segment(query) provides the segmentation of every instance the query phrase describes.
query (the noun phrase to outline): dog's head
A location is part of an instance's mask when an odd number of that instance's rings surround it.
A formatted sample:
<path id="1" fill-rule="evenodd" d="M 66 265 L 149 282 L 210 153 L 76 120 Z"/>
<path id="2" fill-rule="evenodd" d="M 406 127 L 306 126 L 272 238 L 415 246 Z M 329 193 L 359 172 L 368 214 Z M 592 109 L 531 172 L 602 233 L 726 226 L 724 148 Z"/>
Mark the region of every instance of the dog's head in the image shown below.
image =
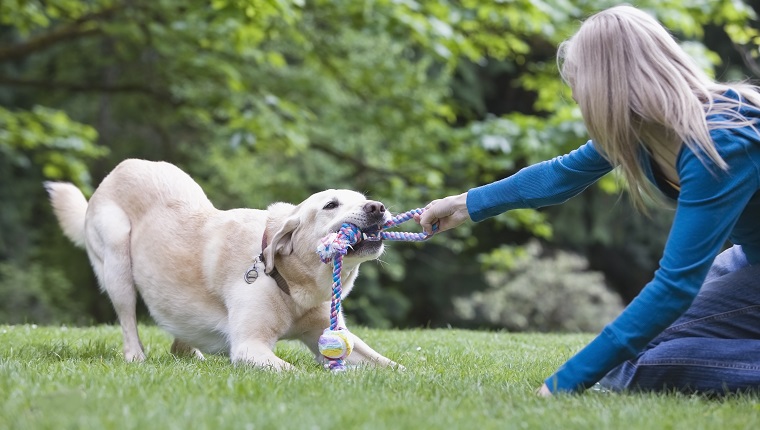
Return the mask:
<path id="1" fill-rule="evenodd" d="M 268 208 L 269 213 L 266 231 L 271 239 L 263 251 L 266 264 L 266 272 L 269 273 L 274 267 L 275 254 L 286 255 L 297 253 L 303 257 L 318 260 L 316 249 L 320 239 L 340 229 L 343 223 L 351 223 L 363 230 L 378 232 L 392 216 L 381 202 L 369 200 L 361 193 L 348 190 L 327 190 L 312 195 L 297 206 L 285 203 L 275 203 Z M 383 243 L 379 240 L 363 240 L 349 249 L 346 258 L 359 262 L 377 258 L 383 252 Z"/>

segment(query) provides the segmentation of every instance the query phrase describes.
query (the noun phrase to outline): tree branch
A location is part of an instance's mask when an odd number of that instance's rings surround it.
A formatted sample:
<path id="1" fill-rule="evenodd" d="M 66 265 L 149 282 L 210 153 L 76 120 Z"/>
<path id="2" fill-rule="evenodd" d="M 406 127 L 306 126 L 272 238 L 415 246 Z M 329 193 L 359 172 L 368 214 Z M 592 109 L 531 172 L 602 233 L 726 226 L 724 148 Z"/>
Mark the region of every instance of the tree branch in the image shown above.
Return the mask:
<path id="1" fill-rule="evenodd" d="M 152 88 L 137 84 L 105 85 L 94 82 L 85 84 L 80 83 L 40 80 L 23 80 L 4 76 L 0 76 L 0 86 L 28 87 L 77 92 L 123 93 L 139 93 L 151 96 L 174 105 L 182 104 L 173 99 L 169 93 L 156 90 Z"/>
<path id="2" fill-rule="evenodd" d="M 331 146 L 316 142 L 311 142 L 309 147 L 325 153 L 341 161 L 346 162 L 354 166 L 357 171 L 372 172 L 383 177 L 396 177 L 401 179 L 407 183 L 412 183 L 412 179 L 400 173 L 370 165 L 359 159 L 346 154 L 337 150 Z"/>
<path id="3" fill-rule="evenodd" d="M 107 17 L 113 14 L 118 8 L 114 7 L 89 14 L 81 17 L 69 24 L 60 26 L 30 39 L 14 45 L 5 47 L 0 46 L 0 63 L 23 58 L 48 47 L 64 41 L 86 37 L 103 33 L 99 28 L 82 28 L 87 23 Z"/>

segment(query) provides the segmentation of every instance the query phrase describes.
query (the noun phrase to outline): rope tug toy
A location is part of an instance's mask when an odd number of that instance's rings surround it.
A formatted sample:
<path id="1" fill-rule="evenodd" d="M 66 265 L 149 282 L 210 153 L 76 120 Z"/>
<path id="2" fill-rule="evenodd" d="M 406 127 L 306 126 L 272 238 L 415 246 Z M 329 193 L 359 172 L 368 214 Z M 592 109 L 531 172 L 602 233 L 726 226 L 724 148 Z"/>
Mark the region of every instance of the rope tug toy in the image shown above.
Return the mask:
<path id="1" fill-rule="evenodd" d="M 337 233 L 332 233 L 321 239 L 316 251 L 323 263 L 333 262 L 333 279 L 330 318 L 330 327 L 325 329 L 318 342 L 319 351 L 328 361 L 328 368 L 333 371 L 342 371 L 346 369 L 344 360 L 351 352 L 353 348 L 353 341 L 347 328 L 338 326 L 338 317 L 340 313 L 342 289 L 341 276 L 343 257 L 351 246 L 363 240 L 374 240 L 423 241 L 432 236 L 425 233 L 391 232 L 380 231 L 376 234 L 369 235 L 361 231 L 358 226 L 345 222 Z M 421 214 L 425 209 L 417 208 L 393 217 L 383 225 L 381 230 L 392 228 L 413 218 L 414 214 Z M 433 232 L 437 231 L 437 225 L 433 225 Z"/>

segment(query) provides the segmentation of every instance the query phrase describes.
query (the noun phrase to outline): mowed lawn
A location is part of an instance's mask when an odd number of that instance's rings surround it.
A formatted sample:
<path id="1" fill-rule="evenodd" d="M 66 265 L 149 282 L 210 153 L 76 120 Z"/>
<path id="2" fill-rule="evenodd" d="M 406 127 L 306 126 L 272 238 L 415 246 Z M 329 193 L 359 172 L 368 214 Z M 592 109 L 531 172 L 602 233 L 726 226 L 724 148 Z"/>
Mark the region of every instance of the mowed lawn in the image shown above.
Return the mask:
<path id="1" fill-rule="evenodd" d="M 405 371 L 365 368 L 334 374 L 315 364 L 309 352 L 297 342 L 279 342 L 275 352 L 298 367 L 298 371 L 278 373 L 231 365 L 226 357 L 212 356 L 205 361 L 173 357 L 168 351 L 172 339 L 157 327 L 142 325 L 139 329 L 149 357 L 145 363 L 124 363 L 121 354 L 121 334 L 118 326 L 100 326 L 85 328 L 0 325 L 0 428 L 9 429 L 474 429 L 760 429 L 760 395 L 745 395 L 716 400 L 698 396 L 638 394 L 623 395 L 595 392 L 545 399 L 534 396 L 534 389 L 563 361 L 592 337 L 586 334 L 518 334 L 439 329 L 397 330 L 353 329 L 380 352 L 407 367 Z"/>

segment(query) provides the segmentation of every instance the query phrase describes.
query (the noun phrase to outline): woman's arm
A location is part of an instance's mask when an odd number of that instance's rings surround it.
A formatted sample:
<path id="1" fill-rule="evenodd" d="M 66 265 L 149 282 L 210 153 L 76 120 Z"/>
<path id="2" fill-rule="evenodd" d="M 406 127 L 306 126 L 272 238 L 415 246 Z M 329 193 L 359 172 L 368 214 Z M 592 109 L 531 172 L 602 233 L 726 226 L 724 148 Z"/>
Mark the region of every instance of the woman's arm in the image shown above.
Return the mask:
<path id="1" fill-rule="evenodd" d="M 722 130 L 713 134 L 722 157 L 732 168 L 727 172 L 722 172 L 716 167 L 706 168 L 692 151 L 685 150 L 678 167 L 681 183 L 681 191 L 673 224 L 660 264 L 654 278 L 616 319 L 604 328 L 601 334 L 545 381 L 551 391 L 579 391 L 592 385 L 613 368 L 625 360 L 633 357 L 649 342 L 678 318 L 690 305 L 697 294 L 714 259 L 724 244 L 747 203 L 760 186 L 757 170 L 740 139 L 732 138 L 730 131 Z"/>
<path id="2" fill-rule="evenodd" d="M 499 181 L 469 190 L 466 199 L 466 206 L 473 221 L 480 221 L 515 208 L 536 208 L 561 203 L 578 194 L 613 169 L 610 163 L 600 155 L 594 146 L 593 142 L 589 141 L 577 149 L 565 155 L 524 168 L 513 175 Z"/>
<path id="3" fill-rule="evenodd" d="M 432 234 L 434 224 L 438 226 L 437 231 L 442 232 L 453 228 L 470 219 L 477 221 L 517 208 L 533 208 L 560 203 L 579 193 L 612 169 L 610 164 L 595 150 L 593 143 L 589 141 L 578 149 L 559 157 L 524 168 L 509 177 L 493 183 L 472 189 L 465 193 L 436 200 L 427 205 L 423 214 L 414 216 L 426 233 Z"/>

